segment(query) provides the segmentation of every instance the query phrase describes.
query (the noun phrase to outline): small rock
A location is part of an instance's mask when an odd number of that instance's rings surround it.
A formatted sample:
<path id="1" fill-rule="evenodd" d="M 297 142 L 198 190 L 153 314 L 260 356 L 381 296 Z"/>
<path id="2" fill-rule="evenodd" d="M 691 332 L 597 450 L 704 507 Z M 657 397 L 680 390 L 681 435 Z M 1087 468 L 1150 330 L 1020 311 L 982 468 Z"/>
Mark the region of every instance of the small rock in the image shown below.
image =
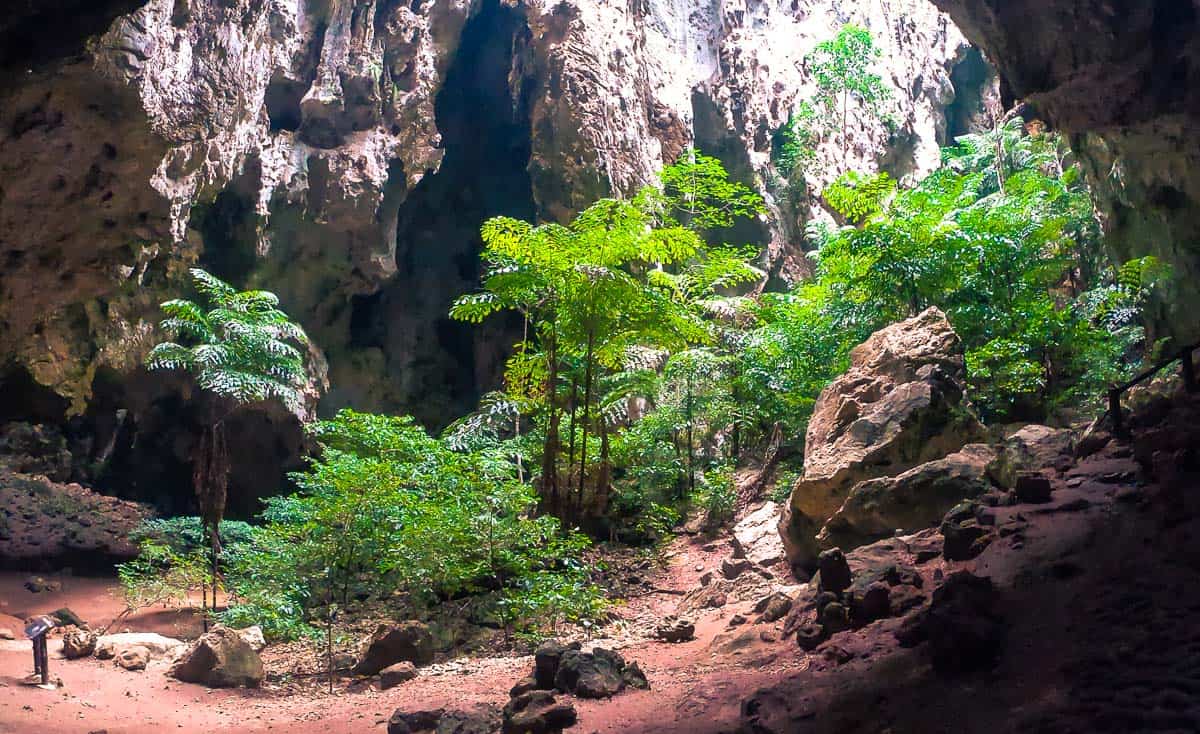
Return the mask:
<path id="1" fill-rule="evenodd" d="M 650 690 L 650 685 L 648 680 L 636 661 L 628 664 L 622 673 L 626 686 L 637 689 L 644 690 Z"/>
<path id="2" fill-rule="evenodd" d="M 401 709 L 396 709 L 388 720 L 387 734 L 409 734 L 416 732 L 434 730 L 445 713 L 444 709 L 421 710 L 413 712 L 407 712 Z"/>
<path id="3" fill-rule="evenodd" d="M 623 658 L 616 652 L 596 647 L 591 654 L 575 650 L 568 650 L 562 654 L 554 686 L 561 691 L 571 693 L 581 698 L 608 698 L 620 692 L 626 684 L 622 675 L 626 666 Z"/>
<path id="4" fill-rule="evenodd" d="M 720 608 L 725 606 L 728 602 L 728 596 L 724 593 L 717 592 L 708 596 L 705 602 L 708 608 Z"/>
<path id="5" fill-rule="evenodd" d="M 24 588 L 33 593 L 56 592 L 61 590 L 61 582 L 54 580 L 49 580 L 39 576 L 30 576 L 24 583 Z"/>
<path id="6" fill-rule="evenodd" d="M 864 626 L 874 621 L 888 617 L 891 613 L 890 596 L 890 588 L 887 584 L 880 582 L 874 582 L 864 589 L 856 591 L 849 595 L 850 614 L 855 626 Z"/>
<path id="7" fill-rule="evenodd" d="M 581 646 L 577 643 L 566 645 L 556 640 L 545 640 L 535 651 L 534 658 L 535 667 L 533 676 L 538 689 L 551 689 L 555 687 L 555 681 L 559 668 L 562 655 L 569 650 L 579 650 Z"/>
<path id="8" fill-rule="evenodd" d="M 821 591 L 840 592 L 849 587 L 852 582 L 852 575 L 844 554 L 840 549 L 834 548 L 822 552 L 818 557 L 818 569 L 820 576 L 819 587 Z"/>
<path id="9" fill-rule="evenodd" d="M 355 666 L 357 659 L 355 655 L 344 651 L 336 652 L 332 655 L 331 663 L 333 671 L 349 671 Z"/>
<path id="10" fill-rule="evenodd" d="M 824 628 L 818 624 L 810 623 L 801 626 L 797 632 L 797 641 L 799 646 L 806 651 L 811 651 L 816 649 L 827 637 Z"/>
<path id="11" fill-rule="evenodd" d="M 1052 487 L 1051 481 L 1039 472 L 1020 472 L 1016 478 L 1014 490 L 1019 501 L 1030 504 L 1043 504 L 1051 501 Z"/>
<path id="12" fill-rule="evenodd" d="M 0 627 L 0 640 L 15 640 L 14 634 L 11 629 L 7 628 Z"/>
<path id="13" fill-rule="evenodd" d="M 405 661 L 389 666 L 380 672 L 380 686 L 381 690 L 387 690 L 417 677 L 417 669 L 411 662 Z"/>
<path id="14" fill-rule="evenodd" d="M 850 628 L 849 609 L 839 602 L 832 602 L 824 606 L 820 613 L 820 623 L 827 635 L 832 635 Z"/>
<path id="15" fill-rule="evenodd" d="M 59 620 L 60 626 L 73 626 L 81 629 L 85 629 L 89 626 L 82 619 L 69 608 L 64 607 L 52 612 L 51 616 Z"/>
<path id="16" fill-rule="evenodd" d="M 115 656 L 115 663 L 126 670 L 133 671 L 140 671 L 145 669 L 150 659 L 150 651 L 143 646 L 134 645 L 123 649 Z"/>
<path id="17" fill-rule="evenodd" d="M 726 559 L 722 561 L 721 568 L 722 575 L 727 579 L 731 580 L 735 579 L 743 573 L 751 568 L 751 562 L 745 559 Z"/>
<path id="18" fill-rule="evenodd" d="M 93 632 L 76 629 L 65 634 L 63 638 L 63 654 L 66 659 L 76 659 L 91 655 L 95 652 L 98 636 Z"/>
<path id="19" fill-rule="evenodd" d="M 555 734 L 575 724 L 577 720 L 577 714 L 574 706 L 566 702 L 559 702 L 551 692 L 542 690 L 533 690 L 515 697 L 503 708 L 502 734 Z"/>
<path id="20" fill-rule="evenodd" d="M 655 637 L 666 642 L 675 643 L 687 641 L 694 638 L 695 624 L 689 620 L 668 615 L 655 629 Z"/>
<path id="21" fill-rule="evenodd" d="M 847 663 L 855 657 L 854 653 L 839 645 L 831 644 L 826 644 L 821 648 L 820 652 L 825 659 L 840 665 Z"/>
<path id="22" fill-rule="evenodd" d="M 757 623 L 772 623 L 786 616 L 791 609 L 793 604 L 792 599 L 784 593 L 777 591 L 759 601 L 754 608 L 755 612 L 761 614 Z"/>
<path id="23" fill-rule="evenodd" d="M 740 626 L 744 624 L 748 621 L 746 617 L 741 614 L 735 614 L 728 620 L 728 627 L 733 627 Z"/>
<path id="24" fill-rule="evenodd" d="M 707 571 L 699 577 L 699 582 L 702 587 L 706 587 L 712 582 L 713 578 L 713 574 L 711 571 Z"/>

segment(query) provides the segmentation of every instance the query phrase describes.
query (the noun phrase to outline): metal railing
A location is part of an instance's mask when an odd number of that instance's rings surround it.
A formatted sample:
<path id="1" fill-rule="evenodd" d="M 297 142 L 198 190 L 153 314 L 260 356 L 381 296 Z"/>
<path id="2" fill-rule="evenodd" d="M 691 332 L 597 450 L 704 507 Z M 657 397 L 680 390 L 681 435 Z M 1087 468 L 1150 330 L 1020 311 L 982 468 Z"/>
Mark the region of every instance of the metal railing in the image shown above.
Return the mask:
<path id="1" fill-rule="evenodd" d="M 1184 348 L 1174 355 L 1163 360 L 1122 384 L 1110 388 L 1108 392 L 1109 414 L 1112 418 L 1114 435 L 1123 436 L 1127 433 L 1120 401 L 1123 393 L 1136 385 L 1149 379 L 1178 360 L 1181 364 L 1181 375 L 1186 389 L 1190 394 L 1198 391 L 1193 354 L 1196 349 L 1200 348 L 1200 344 L 1195 344 Z"/>

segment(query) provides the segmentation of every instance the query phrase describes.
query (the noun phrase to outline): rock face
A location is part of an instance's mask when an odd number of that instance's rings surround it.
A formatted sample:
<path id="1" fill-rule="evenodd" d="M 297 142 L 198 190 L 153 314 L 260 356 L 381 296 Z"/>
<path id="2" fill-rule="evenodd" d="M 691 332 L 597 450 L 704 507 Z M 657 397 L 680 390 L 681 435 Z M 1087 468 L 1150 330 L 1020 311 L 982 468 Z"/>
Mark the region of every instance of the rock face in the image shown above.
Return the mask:
<path id="1" fill-rule="evenodd" d="M 257 687 L 264 678 L 263 664 L 257 653 L 232 629 L 217 627 L 202 636 L 185 651 L 170 670 L 170 675 L 184 682 L 198 683 L 213 687 Z"/>
<path id="2" fill-rule="evenodd" d="M 816 540 L 823 546 L 853 547 L 891 536 L 898 529 L 912 531 L 937 525 L 948 511 L 962 500 L 982 495 L 991 489 L 992 485 L 988 479 L 988 467 L 996 460 L 997 451 L 986 444 L 971 444 L 943 458 L 928 462 L 893 477 L 884 477 L 860 482 L 853 486 L 843 504 L 829 519 L 818 535 Z"/>
<path id="3" fill-rule="evenodd" d="M 479 223 L 492 214 L 563 219 L 596 196 L 633 191 L 690 144 L 720 155 L 735 176 L 767 192 L 772 218 L 738 235 L 763 244 L 773 278 L 790 281 L 805 273 L 803 222 L 822 213 L 812 198 L 791 199 L 771 163 L 771 137 L 814 86 L 802 58 L 846 20 L 869 25 L 883 52 L 879 70 L 892 90 L 894 132 L 851 109 L 847 155 L 831 140 L 820 147 L 812 191 L 847 167 L 912 175 L 937 165 L 937 146 L 962 128 L 995 79 L 955 72 L 982 63 L 952 24 L 923 0 L 885 0 L 854 8 L 828 0 L 771 0 L 747 5 L 661 0 L 632 3 L 522 0 L 353 0 L 300 4 L 275 0 L 98 0 L 85 11 L 54 13 L 55 2 L 5 12 L 0 63 L 10 82 L 0 92 L 0 250 L 0 387 L 28 384 L 44 392 L 45 406 L 22 406 L 15 418 L 59 422 L 79 415 L 90 441 L 79 458 L 88 476 L 152 493 L 177 484 L 186 493 L 188 447 L 196 430 L 185 409 L 187 384 L 165 375 L 146 376 L 137 366 L 156 338 L 157 304 L 183 289 L 187 266 L 199 264 L 241 286 L 270 288 L 313 338 L 312 403 L 327 383 L 323 407 L 410 412 L 435 425 L 470 408 L 501 372 L 513 325 L 473 328 L 445 318 L 452 297 L 475 288 Z M 247 447 L 229 490 L 252 510 L 263 485 L 278 484 L 305 447 L 294 417 L 267 410 L 230 426 L 230 445 Z"/>
<path id="4" fill-rule="evenodd" d="M 1189 343 L 1200 337 L 1200 325 L 1194 317 L 1200 304 L 1200 174 L 1194 162 L 1200 159 L 1200 59 L 1196 50 L 1200 19 L 1193 3 L 1158 0 L 1150 3 L 1133 0 L 1017 0 L 1001 3 L 982 3 L 971 0 L 934 0 L 996 63 L 1012 97 L 1029 99 L 1038 115 L 1069 135 L 1071 146 L 1083 164 L 1105 219 L 1108 246 L 1120 261 L 1151 254 L 1174 266 L 1175 285 L 1159 328 Z"/>
<path id="5" fill-rule="evenodd" d="M 773 502 L 765 502 L 763 506 L 747 515 L 734 526 L 732 540 L 734 544 L 735 556 L 746 559 L 753 564 L 767 568 L 771 568 L 785 559 L 785 553 L 778 529 L 779 506 Z"/>
<path id="6" fill-rule="evenodd" d="M 878 331 L 851 352 L 851 368 L 823 391 L 816 402 L 805 439 L 805 473 L 793 487 L 789 503 L 781 519 L 780 528 L 792 566 L 811 566 L 819 547 L 816 537 L 822 526 L 838 512 L 855 486 L 868 479 L 899 474 L 930 460 L 942 458 L 982 435 L 982 427 L 974 416 L 964 395 L 965 372 L 961 343 L 943 314 L 934 307 L 917 316 Z"/>
<path id="7" fill-rule="evenodd" d="M 416 665 L 426 665 L 433 661 L 432 637 L 428 628 L 425 624 L 415 621 L 407 621 L 399 623 L 379 625 L 371 637 L 363 642 L 358 662 L 351 671 L 355 675 L 373 675 L 392 665 L 402 662 L 410 662 Z"/>

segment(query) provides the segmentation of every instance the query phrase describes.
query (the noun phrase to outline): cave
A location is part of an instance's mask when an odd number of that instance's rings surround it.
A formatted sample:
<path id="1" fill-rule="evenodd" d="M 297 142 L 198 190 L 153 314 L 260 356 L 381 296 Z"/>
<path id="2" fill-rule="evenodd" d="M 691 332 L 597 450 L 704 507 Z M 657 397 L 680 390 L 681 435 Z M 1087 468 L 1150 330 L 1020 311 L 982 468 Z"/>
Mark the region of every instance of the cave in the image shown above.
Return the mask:
<path id="1" fill-rule="evenodd" d="M 941 141 L 943 145 L 952 144 L 959 136 L 978 132 L 986 127 L 988 122 L 985 96 L 991 83 L 995 80 L 995 73 L 979 49 L 972 47 L 967 50 L 962 60 L 951 69 L 950 81 L 955 93 L 954 101 L 945 110 L 946 128 L 945 140 Z"/>
<path id="2" fill-rule="evenodd" d="M 203 244 L 199 265 L 223 280 L 241 288 L 246 286 L 247 279 L 254 270 L 257 262 L 257 244 L 260 219 L 255 208 L 255 182 L 259 176 L 258 161 L 248 162 L 243 173 L 209 202 L 195 206 L 189 223 L 200 235 Z"/>
<path id="3" fill-rule="evenodd" d="M 454 298 L 478 288 L 482 245 L 478 229 L 486 218 L 502 215 L 533 221 L 536 213 L 527 167 L 530 155 L 530 122 L 525 90 L 509 86 L 514 54 L 528 32 L 522 14 L 492 0 L 468 21 L 435 106 L 437 124 L 443 136 L 445 154 L 439 170 L 427 174 L 400 205 L 396 222 L 395 276 L 376 293 L 353 297 L 350 322 L 351 359 L 374 353 L 383 357 L 384 398 L 368 397 L 351 386 L 336 386 L 321 406 L 325 415 L 344 405 L 405 411 L 430 429 L 440 429 L 454 418 L 473 410 L 482 392 L 498 387 L 506 354 L 520 337 L 519 325 L 511 315 L 497 315 L 481 326 L 454 321 L 447 316 Z"/>

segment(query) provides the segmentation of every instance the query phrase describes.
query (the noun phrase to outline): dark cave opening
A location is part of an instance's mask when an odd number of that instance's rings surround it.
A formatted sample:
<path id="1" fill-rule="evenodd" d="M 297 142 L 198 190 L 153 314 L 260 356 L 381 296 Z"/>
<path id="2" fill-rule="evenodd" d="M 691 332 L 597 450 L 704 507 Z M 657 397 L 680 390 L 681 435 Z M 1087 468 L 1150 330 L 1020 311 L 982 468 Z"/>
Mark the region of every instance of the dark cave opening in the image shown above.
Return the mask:
<path id="1" fill-rule="evenodd" d="M 945 109 L 946 125 L 946 139 L 938 142 L 944 145 L 952 144 L 959 136 L 981 131 L 981 124 L 987 113 L 984 96 L 989 85 L 995 77 L 995 72 L 978 48 L 970 47 L 961 61 L 952 68 L 950 78 L 955 94 L 954 101 Z"/>
<path id="2" fill-rule="evenodd" d="M 272 131 L 286 130 L 297 131 L 302 123 L 301 102 L 309 87 L 307 83 L 286 78 L 277 74 L 271 80 L 265 93 L 264 101 Z"/>
<path id="3" fill-rule="evenodd" d="M 528 32 L 522 14 L 493 0 L 466 23 L 458 50 L 435 104 L 436 118 L 444 139 L 445 155 L 439 171 L 428 175 L 409 193 L 398 213 L 396 229 L 396 276 L 377 294 L 353 298 L 350 325 L 352 350 L 379 350 L 386 360 L 387 404 L 373 407 L 405 411 L 430 428 L 440 428 L 454 418 L 473 410 L 481 393 L 498 384 L 506 356 L 520 333 L 514 318 L 498 317 L 481 326 L 452 321 L 447 314 L 455 297 L 478 288 L 481 223 L 490 216 L 505 215 L 532 221 L 536 214 L 527 167 L 531 152 L 528 107 L 523 90 L 510 89 L 509 77 L 515 51 Z M 350 399 L 345 393 L 324 404 L 323 409 Z"/>
<path id="4" fill-rule="evenodd" d="M 259 219 L 255 206 L 253 183 L 259 175 L 257 160 L 247 162 L 246 170 L 215 197 L 212 202 L 195 206 L 191 220 L 192 226 L 200 233 L 203 245 L 199 266 L 237 287 L 245 287 L 248 275 L 254 270 L 257 260 L 257 246 Z"/>

